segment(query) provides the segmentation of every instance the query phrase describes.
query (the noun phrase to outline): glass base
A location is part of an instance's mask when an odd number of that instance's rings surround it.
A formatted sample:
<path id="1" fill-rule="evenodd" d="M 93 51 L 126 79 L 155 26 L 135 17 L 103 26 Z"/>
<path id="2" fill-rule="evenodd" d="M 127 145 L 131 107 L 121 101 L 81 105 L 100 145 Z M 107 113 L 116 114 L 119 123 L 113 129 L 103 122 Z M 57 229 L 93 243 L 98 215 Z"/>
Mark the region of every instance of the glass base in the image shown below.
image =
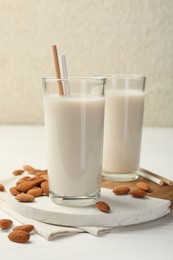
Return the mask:
<path id="1" fill-rule="evenodd" d="M 102 172 L 102 175 L 103 179 L 112 181 L 125 182 L 137 180 L 139 178 L 139 174 L 138 170 L 136 171 L 135 171 L 131 173 L 116 173 L 104 172 L 106 171 Z"/>
<path id="2" fill-rule="evenodd" d="M 79 207 L 88 206 L 96 203 L 100 197 L 100 190 L 95 193 L 88 196 L 62 196 L 55 194 L 57 193 L 51 192 L 50 193 L 50 197 L 52 201 L 56 204 L 64 206 Z"/>

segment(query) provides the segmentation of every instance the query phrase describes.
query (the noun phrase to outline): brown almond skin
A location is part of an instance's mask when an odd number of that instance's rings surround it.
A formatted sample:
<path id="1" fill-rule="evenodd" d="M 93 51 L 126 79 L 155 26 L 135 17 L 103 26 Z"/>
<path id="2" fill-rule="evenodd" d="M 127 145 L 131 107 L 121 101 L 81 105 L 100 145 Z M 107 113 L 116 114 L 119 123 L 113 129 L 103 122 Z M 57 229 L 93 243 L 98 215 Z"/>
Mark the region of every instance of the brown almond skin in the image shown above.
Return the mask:
<path id="1" fill-rule="evenodd" d="M 43 191 L 46 196 L 49 196 L 49 188 L 48 181 L 45 181 L 41 183 L 41 187 Z"/>
<path id="2" fill-rule="evenodd" d="M 8 238 L 13 242 L 21 243 L 25 243 L 28 242 L 28 241 L 30 237 L 29 233 L 25 231 L 19 230 L 18 230 L 11 232 L 8 236 Z"/>
<path id="3" fill-rule="evenodd" d="M 142 198 L 146 196 L 146 192 L 144 190 L 137 188 L 132 190 L 128 193 L 134 197 L 138 198 Z"/>
<path id="4" fill-rule="evenodd" d="M 35 198 L 33 195 L 22 193 L 19 194 L 14 198 L 20 202 L 32 202 L 36 199 Z"/>
<path id="5" fill-rule="evenodd" d="M 39 171 L 41 170 L 38 169 L 30 169 L 32 170 L 28 170 L 28 172 L 29 174 L 34 175 Z"/>
<path id="6" fill-rule="evenodd" d="M 41 170 L 43 171 L 39 171 L 35 173 L 35 176 L 40 177 L 43 175 L 47 175 L 47 170 Z"/>
<path id="7" fill-rule="evenodd" d="M 15 231 L 19 230 L 24 231 L 28 233 L 29 233 L 34 229 L 34 225 L 28 224 L 24 225 L 20 225 L 13 228 L 12 230 Z"/>
<path id="8" fill-rule="evenodd" d="M 105 213 L 108 213 L 110 211 L 110 207 L 107 203 L 102 201 L 99 201 L 95 203 L 96 207 L 101 211 Z"/>
<path id="9" fill-rule="evenodd" d="M 0 184 L 0 191 L 5 191 L 5 188 L 3 184 Z"/>
<path id="10" fill-rule="evenodd" d="M 43 191 L 42 188 L 38 187 L 35 187 L 31 189 L 26 193 L 32 195 L 35 197 L 39 197 L 43 195 Z"/>
<path id="11" fill-rule="evenodd" d="M 3 229 L 9 229 L 13 223 L 13 221 L 9 219 L 0 219 L 0 228 Z"/>
<path id="12" fill-rule="evenodd" d="M 45 179 L 46 180 L 48 180 L 48 175 L 46 174 L 42 174 L 44 175 L 39 176 Z"/>
<path id="13" fill-rule="evenodd" d="M 12 172 L 13 174 L 13 175 L 17 176 L 22 174 L 24 171 L 25 170 L 16 169 L 18 170 L 16 170 Z"/>
<path id="14" fill-rule="evenodd" d="M 38 177 L 34 176 L 35 177 L 30 177 L 28 180 L 32 181 L 38 179 Z"/>
<path id="15" fill-rule="evenodd" d="M 30 177 L 29 176 L 25 176 L 21 178 L 16 182 L 17 185 L 25 181 L 30 180 Z"/>
<path id="16" fill-rule="evenodd" d="M 35 182 L 31 181 L 26 181 L 19 183 L 16 187 L 16 189 L 20 192 L 26 192 L 35 186 L 36 186 Z"/>
<path id="17" fill-rule="evenodd" d="M 149 191 L 150 189 L 150 187 L 147 183 L 143 182 L 139 182 L 135 185 L 139 186 L 137 187 L 145 191 Z"/>
<path id="18" fill-rule="evenodd" d="M 126 186 L 117 186 L 119 187 L 115 187 L 113 188 L 113 192 L 117 195 L 121 195 L 128 194 L 130 190 L 130 188 Z"/>
<path id="19" fill-rule="evenodd" d="M 42 185 L 41 184 L 42 182 L 46 180 L 45 179 L 41 177 L 37 177 L 36 179 L 32 181 L 35 185 L 36 186 Z"/>
<path id="20" fill-rule="evenodd" d="M 15 196 L 21 193 L 16 189 L 15 185 L 13 188 L 12 186 L 9 190 L 12 195 Z"/>
<path id="21" fill-rule="evenodd" d="M 34 168 L 32 166 L 28 165 L 24 165 L 23 168 L 25 171 L 33 170 Z"/>

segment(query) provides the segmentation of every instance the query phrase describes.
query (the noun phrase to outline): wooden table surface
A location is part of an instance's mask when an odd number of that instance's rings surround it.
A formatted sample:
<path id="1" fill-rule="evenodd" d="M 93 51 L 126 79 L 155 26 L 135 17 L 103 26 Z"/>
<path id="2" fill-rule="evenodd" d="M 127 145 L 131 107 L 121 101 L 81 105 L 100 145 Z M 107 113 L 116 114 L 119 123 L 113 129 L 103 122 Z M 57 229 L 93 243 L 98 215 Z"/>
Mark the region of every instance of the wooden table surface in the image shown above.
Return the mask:
<path id="1" fill-rule="evenodd" d="M 150 187 L 150 191 L 148 193 L 147 191 L 147 196 L 164 199 L 170 200 L 171 202 L 171 209 L 173 209 L 173 186 L 169 186 L 164 184 L 165 185 L 159 185 L 152 182 L 148 180 L 143 177 L 140 176 L 137 180 L 128 182 L 124 182 L 110 181 L 102 179 L 102 184 L 101 182 L 102 187 L 109 188 L 111 189 L 116 186 L 127 186 L 131 189 L 137 188 L 136 184 L 138 183 L 136 182 L 142 181 L 146 182 Z"/>

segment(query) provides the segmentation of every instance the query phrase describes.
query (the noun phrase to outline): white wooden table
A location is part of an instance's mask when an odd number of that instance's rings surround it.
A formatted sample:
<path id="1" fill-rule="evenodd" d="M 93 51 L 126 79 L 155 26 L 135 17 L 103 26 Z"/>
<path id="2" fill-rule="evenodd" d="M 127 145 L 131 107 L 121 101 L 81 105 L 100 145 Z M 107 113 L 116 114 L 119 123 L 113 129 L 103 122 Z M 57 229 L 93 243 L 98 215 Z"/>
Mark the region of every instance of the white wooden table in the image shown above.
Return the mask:
<path id="1" fill-rule="evenodd" d="M 30 243 L 24 244 L 19 244 L 10 242 L 7 237 L 8 231 L 0 231 L 0 259 L 8 260 L 12 259 L 23 260 L 39 259 L 43 260 L 66 259 L 88 259 L 93 260 L 100 259 L 108 260 L 116 259 L 120 260 L 124 259 L 137 260 L 155 259 L 159 260 L 164 259 L 169 260 L 173 259 L 173 212 L 160 219 L 142 224 L 126 227 L 119 227 L 113 232 L 101 237 L 95 237 L 86 233 L 79 234 L 72 236 L 55 239 L 51 241 L 47 241 L 38 235 L 35 234 L 31 236 Z M 44 126 L 0 126 L 0 179 L 11 176 L 11 172 L 25 164 L 29 164 L 39 168 L 46 168 L 44 140 Z M 167 172 L 170 174 L 173 167 L 173 128 L 144 128 L 143 133 L 141 160 L 142 165 L 146 167 L 153 167 L 153 170 L 159 168 L 160 173 Z M 0 210 L 0 218 L 8 218 L 8 215 Z M 18 223 L 14 219 L 14 225 Z"/>

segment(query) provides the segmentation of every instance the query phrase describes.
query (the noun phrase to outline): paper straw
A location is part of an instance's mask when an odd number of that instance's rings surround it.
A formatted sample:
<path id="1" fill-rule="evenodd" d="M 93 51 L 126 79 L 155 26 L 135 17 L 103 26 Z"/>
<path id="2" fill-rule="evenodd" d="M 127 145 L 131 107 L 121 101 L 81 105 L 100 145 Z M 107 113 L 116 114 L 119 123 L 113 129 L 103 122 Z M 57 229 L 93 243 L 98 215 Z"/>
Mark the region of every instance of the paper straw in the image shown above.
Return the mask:
<path id="1" fill-rule="evenodd" d="M 173 181 L 170 180 L 157 174 L 143 168 L 140 168 L 140 171 L 149 175 L 157 178 L 161 180 L 166 184 L 170 186 L 172 186 L 173 185 Z"/>
<path id="2" fill-rule="evenodd" d="M 163 185 L 165 183 L 163 181 L 158 178 L 155 177 L 147 173 L 143 172 L 140 171 L 139 174 L 141 176 L 159 185 Z"/>
<path id="3" fill-rule="evenodd" d="M 68 79 L 68 75 L 66 62 L 66 58 L 64 54 L 63 54 L 59 56 L 61 57 L 61 62 L 62 74 L 63 74 L 62 77 L 64 79 Z M 66 96 L 70 96 L 71 92 L 70 94 L 70 86 L 68 80 L 66 82 L 66 80 L 62 83 L 64 83 L 65 90 L 65 94 Z"/>
<path id="4" fill-rule="evenodd" d="M 56 77 L 57 79 L 61 79 L 60 69 L 59 67 L 59 63 L 57 49 L 56 45 L 52 45 L 52 50 L 54 62 Z M 62 83 L 61 81 L 58 81 L 58 91 L 60 95 L 64 95 Z"/>

